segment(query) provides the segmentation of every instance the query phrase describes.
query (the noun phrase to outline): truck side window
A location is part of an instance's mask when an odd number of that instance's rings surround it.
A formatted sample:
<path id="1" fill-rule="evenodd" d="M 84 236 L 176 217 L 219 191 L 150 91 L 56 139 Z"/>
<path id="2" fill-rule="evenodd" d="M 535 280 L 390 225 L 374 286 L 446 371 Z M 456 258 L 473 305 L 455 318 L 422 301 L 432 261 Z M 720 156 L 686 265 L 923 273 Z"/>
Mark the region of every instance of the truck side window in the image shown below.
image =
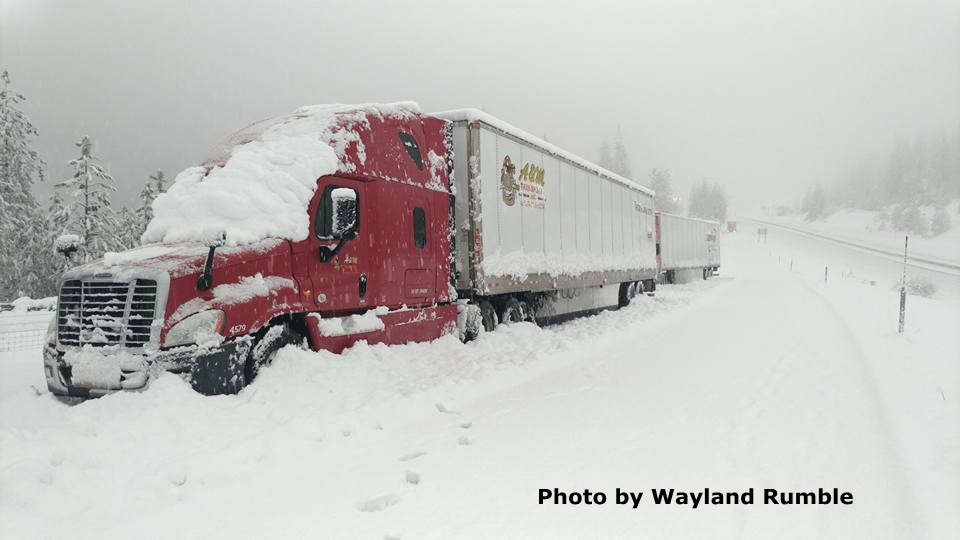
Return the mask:
<path id="1" fill-rule="evenodd" d="M 315 224 L 315 233 L 318 238 L 323 239 L 330 239 L 334 238 L 335 225 L 334 220 L 335 213 L 334 208 L 334 199 L 333 194 L 335 190 L 342 189 L 342 186 L 329 185 L 324 188 L 323 195 L 318 206 Z M 359 230 L 359 214 L 352 217 L 356 220 L 356 229 Z M 345 188 L 350 190 L 355 192 L 353 189 Z"/>
<path id="2" fill-rule="evenodd" d="M 419 170 L 423 170 L 423 159 L 417 143 L 413 136 L 405 132 L 399 132 L 399 138 L 406 151 L 418 169 Z"/>
<path id="3" fill-rule="evenodd" d="M 426 229 L 426 224 L 425 213 L 422 208 L 417 207 L 413 209 L 413 236 L 415 247 L 423 249 L 426 245 L 427 240 Z"/>

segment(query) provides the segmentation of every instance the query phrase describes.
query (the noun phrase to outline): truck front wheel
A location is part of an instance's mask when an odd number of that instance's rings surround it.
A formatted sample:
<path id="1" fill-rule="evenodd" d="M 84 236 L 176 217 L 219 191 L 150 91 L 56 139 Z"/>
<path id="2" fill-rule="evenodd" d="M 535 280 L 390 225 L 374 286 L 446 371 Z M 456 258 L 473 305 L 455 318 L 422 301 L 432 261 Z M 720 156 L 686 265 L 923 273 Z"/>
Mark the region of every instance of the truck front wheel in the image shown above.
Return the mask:
<path id="1" fill-rule="evenodd" d="M 291 344 L 297 345 L 303 343 L 303 336 L 286 323 L 270 326 L 253 347 L 245 365 L 245 383 L 250 385 L 263 368 L 271 364 L 278 351 L 285 346 Z"/>

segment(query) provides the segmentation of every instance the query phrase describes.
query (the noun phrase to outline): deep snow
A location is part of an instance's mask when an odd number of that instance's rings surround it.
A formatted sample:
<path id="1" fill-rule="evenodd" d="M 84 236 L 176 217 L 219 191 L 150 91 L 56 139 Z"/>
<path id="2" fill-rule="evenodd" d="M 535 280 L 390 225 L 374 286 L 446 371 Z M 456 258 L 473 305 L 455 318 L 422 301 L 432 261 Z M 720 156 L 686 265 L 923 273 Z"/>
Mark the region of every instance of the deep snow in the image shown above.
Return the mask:
<path id="1" fill-rule="evenodd" d="M 909 298 L 907 335 L 896 335 L 896 292 L 851 277 L 822 282 L 822 263 L 815 246 L 772 231 L 768 245 L 757 244 L 749 234 L 724 235 L 722 276 L 716 280 L 662 288 L 655 298 L 640 297 L 629 308 L 543 329 L 525 323 L 502 328 L 466 346 L 447 336 L 433 343 L 390 347 L 360 344 L 340 355 L 284 349 L 256 383 L 237 396 L 201 397 L 173 375 L 161 377 L 147 392 L 118 394 L 67 408 L 44 393 L 39 352 L 0 354 L 0 534 L 3 538 L 174 536 L 182 537 L 459 538 L 543 537 L 946 538 L 960 530 L 955 508 L 960 504 L 960 410 L 959 303 L 941 299 Z M 539 506 L 538 488 L 647 491 L 652 488 L 809 491 L 832 486 L 854 493 L 853 506 L 803 507 L 736 506 L 668 507 L 645 501 L 636 509 L 615 506 Z M 804 251 L 790 271 L 781 253 Z"/>

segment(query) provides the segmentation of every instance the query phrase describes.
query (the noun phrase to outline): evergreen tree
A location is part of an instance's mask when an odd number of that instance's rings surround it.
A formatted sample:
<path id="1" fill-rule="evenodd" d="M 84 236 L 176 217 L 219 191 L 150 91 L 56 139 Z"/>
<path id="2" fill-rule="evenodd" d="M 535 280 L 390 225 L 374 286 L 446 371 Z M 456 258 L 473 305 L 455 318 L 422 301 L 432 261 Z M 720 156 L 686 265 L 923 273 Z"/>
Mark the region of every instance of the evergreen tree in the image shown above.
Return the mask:
<path id="1" fill-rule="evenodd" d="M 136 215 L 139 220 L 142 234 L 153 217 L 152 204 L 159 194 L 165 192 L 165 177 L 162 171 L 158 170 L 155 175 L 150 176 L 140 194 L 141 205 L 136 209 Z"/>
<path id="2" fill-rule="evenodd" d="M 55 190 L 51 197 L 47 214 L 50 220 L 53 232 L 58 236 L 64 233 L 68 222 L 69 217 L 67 209 L 64 205 L 62 194 L 59 190 Z"/>
<path id="3" fill-rule="evenodd" d="M 613 164 L 613 159 L 610 146 L 607 140 L 605 138 L 601 144 L 599 154 L 598 165 L 608 170 L 612 170 Z"/>
<path id="4" fill-rule="evenodd" d="M 0 91 L 0 299 L 12 299 L 22 295 L 35 296 L 42 293 L 40 279 L 28 276 L 42 276 L 48 273 L 45 268 L 33 267 L 37 262 L 28 252 L 42 242 L 42 212 L 32 192 L 34 180 L 43 181 L 43 163 L 36 151 L 31 148 L 32 140 L 38 133 L 31 121 L 18 107 L 25 100 L 24 96 L 10 89 L 10 76 L 5 70 L 0 77 L 2 84 Z"/>
<path id="5" fill-rule="evenodd" d="M 714 183 L 710 191 L 710 207 L 711 219 L 722 222 L 726 220 L 727 210 L 725 192 L 722 186 L 718 183 Z"/>
<path id="6" fill-rule="evenodd" d="M 827 198 L 826 193 L 822 186 L 818 185 L 816 187 L 808 191 L 801 204 L 801 211 L 806 213 L 806 221 L 812 221 L 827 215 Z"/>
<path id="7" fill-rule="evenodd" d="M 651 181 L 651 187 L 655 192 L 655 208 L 659 211 L 670 213 L 674 213 L 679 210 L 679 206 L 674 200 L 672 184 L 672 175 L 670 169 L 658 169 L 654 168 L 648 175 Z"/>
<path id="8" fill-rule="evenodd" d="M 631 175 L 631 169 L 629 161 L 629 157 L 623 141 L 622 132 L 618 125 L 617 133 L 612 150 L 612 165 L 611 170 L 616 173 L 629 179 Z"/>
<path id="9" fill-rule="evenodd" d="M 43 163 L 36 152 L 30 148 L 31 140 L 39 134 L 29 118 L 18 108 L 18 104 L 25 100 L 24 96 L 9 89 L 10 79 L 8 72 L 4 71 L 1 77 L 3 86 L 0 90 L 0 227 L 6 228 L 21 226 L 26 222 L 33 218 L 38 205 L 32 194 L 32 187 L 35 177 L 41 177 Z"/>
<path id="10" fill-rule="evenodd" d="M 140 245 L 140 238 L 145 230 L 140 217 L 136 212 L 130 211 L 127 207 L 123 207 L 116 215 L 117 229 L 115 250 L 120 251 L 133 248 Z"/>
<path id="11" fill-rule="evenodd" d="M 705 179 L 701 184 L 693 187 L 688 202 L 688 216 L 719 221 L 726 221 L 726 202 L 725 193 L 722 187 L 716 183 L 711 186 Z"/>
<path id="12" fill-rule="evenodd" d="M 93 154 L 92 141 L 86 136 L 75 145 L 80 149 L 81 155 L 67 163 L 74 169 L 74 175 L 56 186 L 72 190 L 68 210 L 69 216 L 67 227 L 70 232 L 81 235 L 82 240 L 82 260 L 89 261 L 100 257 L 108 250 L 112 249 L 117 245 L 116 230 L 116 220 L 111 205 L 111 194 L 116 191 L 115 181 Z"/>

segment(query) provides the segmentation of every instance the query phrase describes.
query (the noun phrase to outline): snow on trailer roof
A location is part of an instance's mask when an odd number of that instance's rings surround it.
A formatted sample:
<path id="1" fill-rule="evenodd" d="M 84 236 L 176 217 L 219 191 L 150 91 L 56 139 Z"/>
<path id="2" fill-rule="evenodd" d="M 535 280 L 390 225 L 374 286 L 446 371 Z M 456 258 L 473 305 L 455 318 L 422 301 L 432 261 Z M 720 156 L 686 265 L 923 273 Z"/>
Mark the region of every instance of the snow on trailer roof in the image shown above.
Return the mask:
<path id="1" fill-rule="evenodd" d="M 498 130 L 538 147 L 548 153 L 574 163 L 586 169 L 652 196 L 656 195 L 653 190 L 636 182 L 611 171 L 572 153 L 558 147 L 487 113 L 478 109 L 466 108 L 431 113 L 431 115 L 451 121 L 481 122 Z"/>
<path id="2" fill-rule="evenodd" d="M 350 145 L 358 145 L 356 153 L 362 163 L 365 154 L 359 136 L 353 128 L 358 125 L 366 125 L 370 116 L 407 118 L 421 114 L 419 106 L 412 101 L 387 104 L 319 105 L 302 107 L 289 115 L 254 123 L 231 136 L 216 154 L 200 166 L 190 167 L 179 173 L 168 191 L 158 196 L 152 205 L 154 216 L 142 237 L 142 243 L 206 242 L 226 232 L 226 244 L 232 246 L 248 244 L 269 238 L 280 238 L 296 241 L 304 240 L 309 232 L 308 206 L 321 176 L 354 169 L 355 165 L 343 159 Z"/>

